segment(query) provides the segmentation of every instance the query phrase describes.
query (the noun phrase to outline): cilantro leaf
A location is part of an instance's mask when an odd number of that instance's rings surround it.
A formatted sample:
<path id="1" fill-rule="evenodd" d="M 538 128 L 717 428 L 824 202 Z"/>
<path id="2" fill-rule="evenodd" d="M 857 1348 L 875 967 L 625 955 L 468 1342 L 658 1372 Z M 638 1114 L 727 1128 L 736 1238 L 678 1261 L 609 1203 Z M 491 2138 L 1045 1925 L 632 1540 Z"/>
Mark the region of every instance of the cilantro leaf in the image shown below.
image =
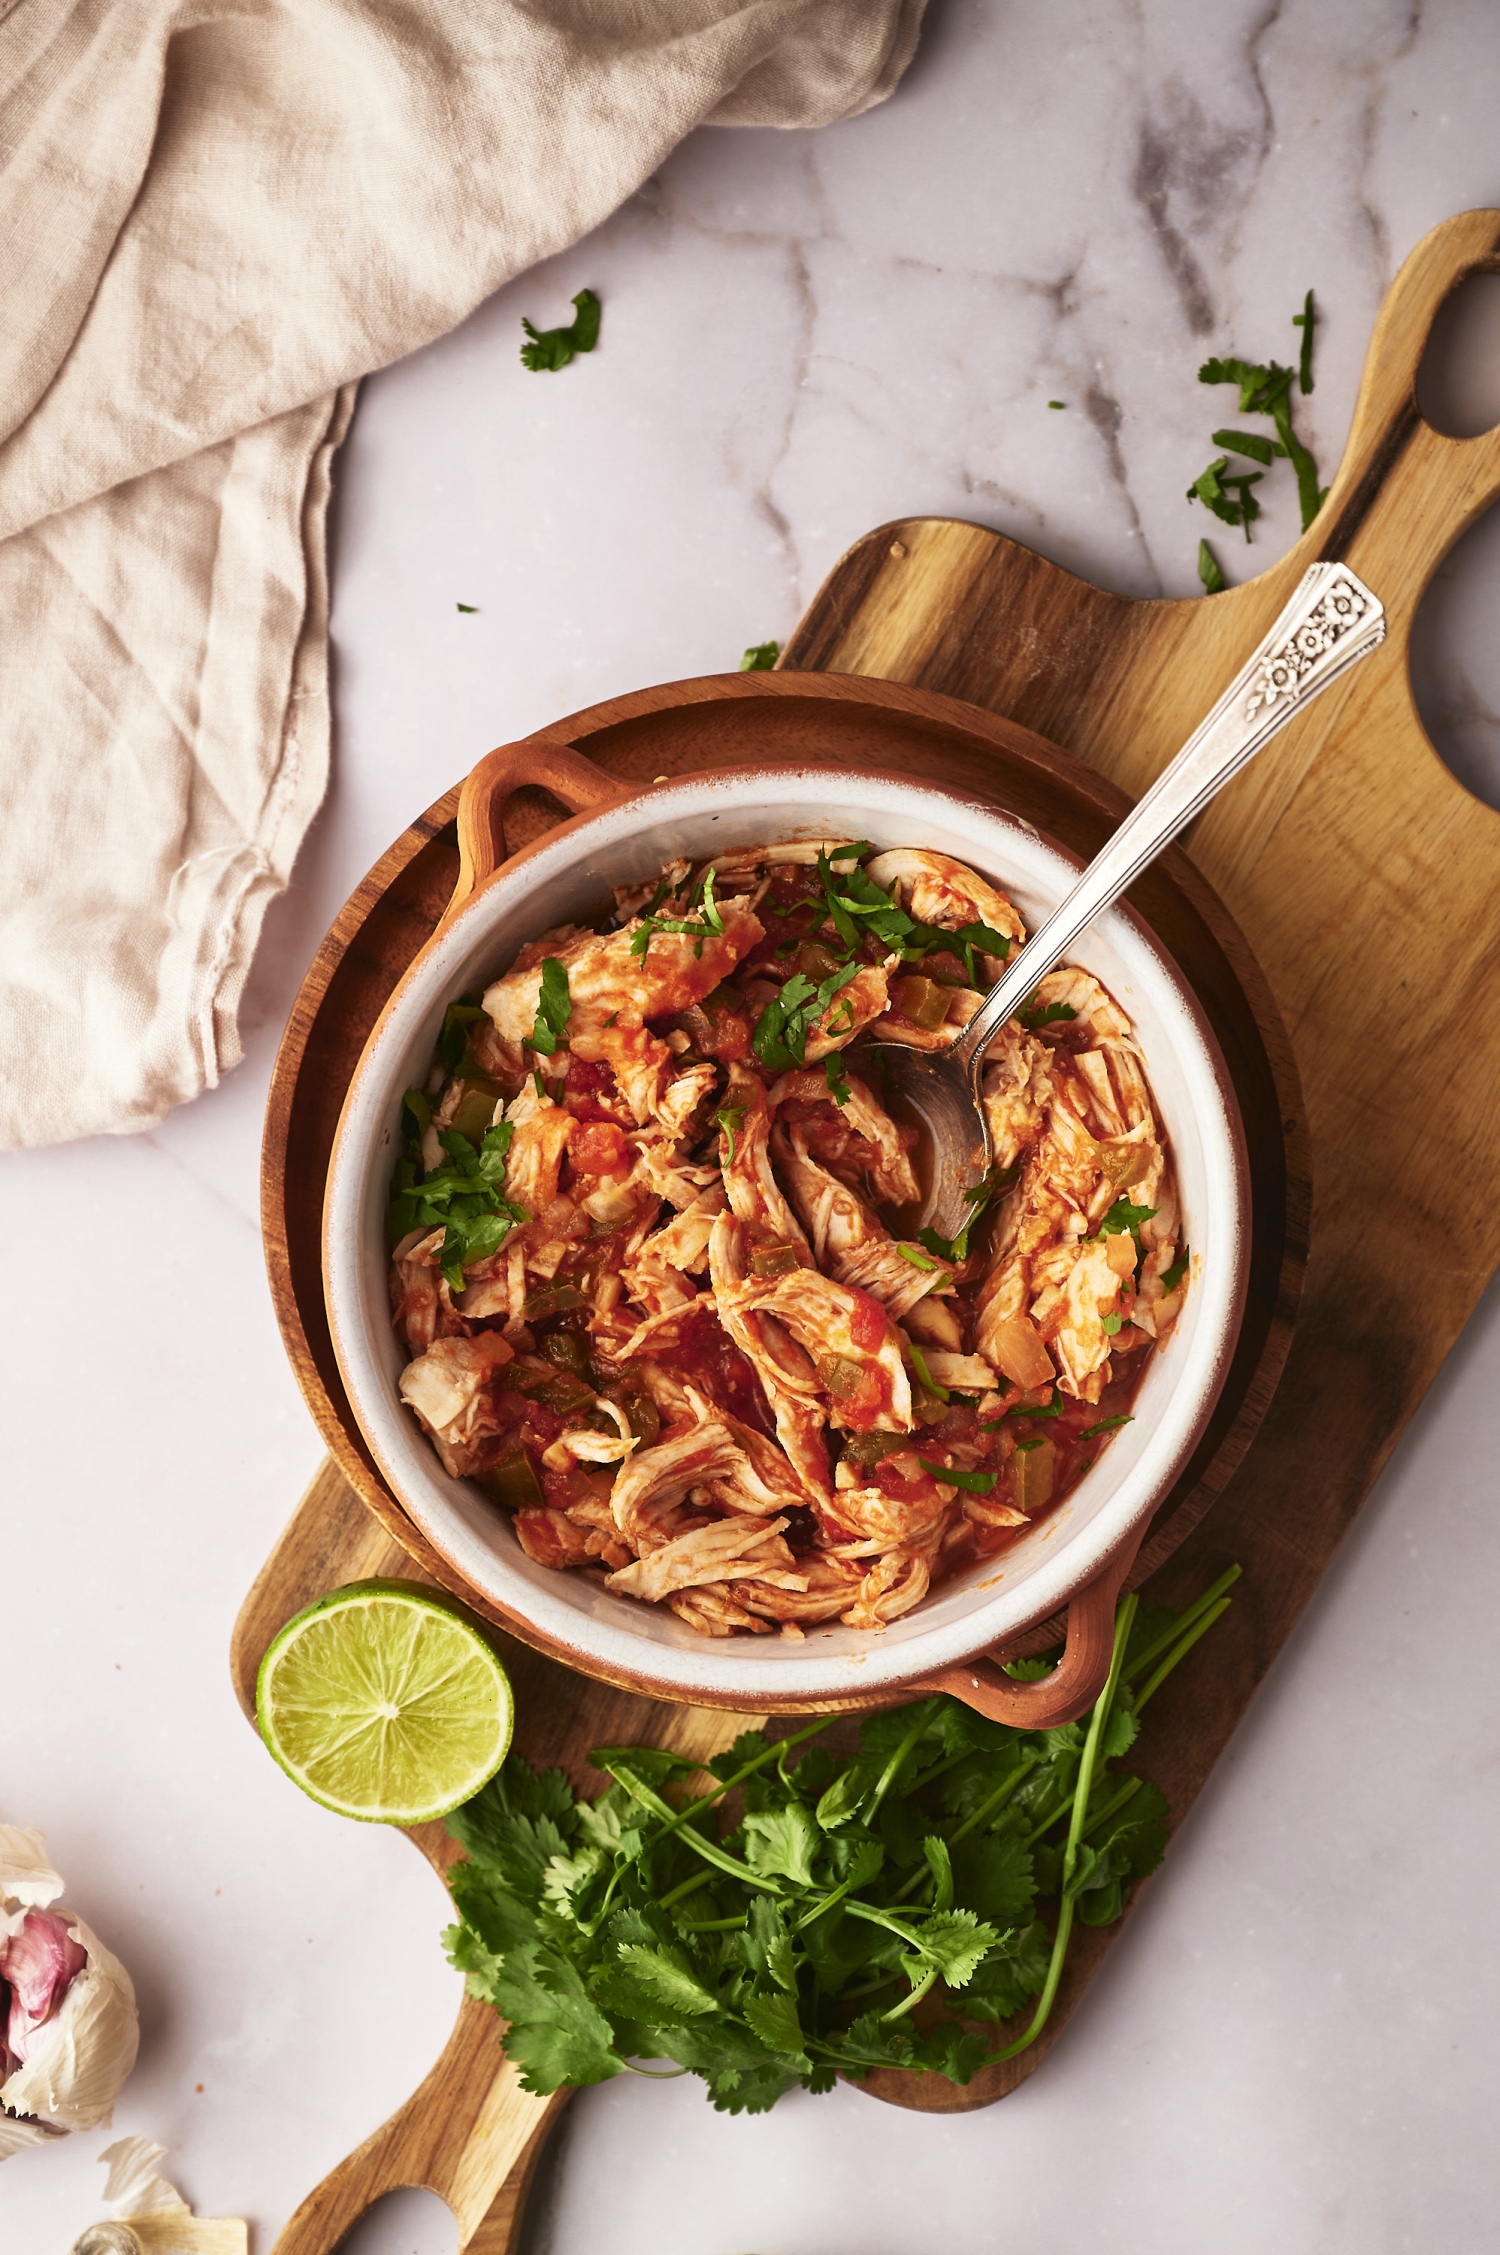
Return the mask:
<path id="1" fill-rule="evenodd" d="M 577 354 L 591 352 L 598 341 L 602 308 L 600 300 L 592 290 L 585 288 L 572 298 L 576 316 L 570 325 L 540 332 L 523 316 L 522 325 L 530 341 L 521 346 L 521 357 L 525 367 L 533 371 L 557 371 L 569 364 Z"/>
<path id="2" fill-rule="evenodd" d="M 747 1107 L 741 1106 L 721 1106 L 713 1115 L 714 1122 L 725 1134 L 727 1141 L 727 1163 L 733 1165 L 736 1152 L 736 1136 L 744 1121 Z"/>
<path id="3" fill-rule="evenodd" d="M 741 657 L 737 670 L 744 672 L 773 669 L 780 654 L 780 644 L 773 640 L 746 648 Z"/>
<path id="4" fill-rule="evenodd" d="M 1303 330 L 1298 375 L 1299 391 L 1306 396 L 1314 390 L 1312 360 L 1316 314 L 1313 290 L 1309 289 L 1305 295 L 1303 311 L 1291 317 L 1292 324 Z"/>
<path id="5" fill-rule="evenodd" d="M 571 1016 L 572 1004 L 566 967 L 559 959 L 544 958 L 541 968 L 541 979 L 536 1016 L 530 1039 L 531 1046 L 541 1054 L 551 1056 L 566 1037 Z"/>
<path id="6" fill-rule="evenodd" d="M 1133 1418 L 1127 1414 L 1121 1414 L 1100 1421 L 1085 1429 L 1079 1436 L 1080 1440 L 1090 1438 L 1133 1422 Z"/>
<path id="7" fill-rule="evenodd" d="M 1018 1013 L 1020 1022 L 1027 1031 L 1035 1031 L 1050 1024 L 1077 1020 L 1077 1010 L 1065 1002 L 1056 1002 L 1044 1005 L 1037 1004 L 1033 996 L 1033 1003 Z"/>
<path id="8" fill-rule="evenodd" d="M 824 1058 L 825 1079 L 828 1090 L 836 1104 L 841 1107 L 847 1106 L 852 1099 L 852 1091 L 844 1074 L 839 1053 L 831 1050 Z"/>
<path id="9" fill-rule="evenodd" d="M 719 2010 L 717 1997 L 693 1975 L 680 1951 L 627 1943 L 618 1948 L 619 1959 L 664 2018 L 674 2022 Z"/>
<path id="10" fill-rule="evenodd" d="M 1177 1289 L 1188 1271 L 1190 1256 L 1190 1248 L 1184 1244 L 1178 1257 L 1162 1272 L 1161 1277 L 1164 1293 L 1169 1295 Z"/>
<path id="11" fill-rule="evenodd" d="M 798 1801 L 783 1809 L 749 1814 L 745 1817 L 746 1859 L 753 1870 L 768 1875 L 782 1875 L 804 1886 L 812 1881 L 812 1859 L 821 1843 L 819 1829 L 812 1815 Z"/>
<path id="12" fill-rule="evenodd" d="M 802 973 L 794 973 L 782 987 L 777 997 L 765 1005 L 752 1032 L 752 1045 L 761 1062 L 776 1073 L 804 1066 L 808 1037 L 844 987 L 856 976 L 860 966 L 852 963 L 832 972 L 817 986 Z M 850 1009 L 846 1031 L 853 1027 L 853 1013 Z"/>
<path id="13" fill-rule="evenodd" d="M 794 1995 L 779 1992 L 770 1996 L 751 1996 L 744 2004 L 744 2016 L 755 2033 L 773 2052 L 809 2063 Z"/>
<path id="14" fill-rule="evenodd" d="M 1198 574 L 1207 595 L 1224 591 L 1227 585 L 1223 572 L 1206 540 L 1200 539 L 1197 566 Z"/>

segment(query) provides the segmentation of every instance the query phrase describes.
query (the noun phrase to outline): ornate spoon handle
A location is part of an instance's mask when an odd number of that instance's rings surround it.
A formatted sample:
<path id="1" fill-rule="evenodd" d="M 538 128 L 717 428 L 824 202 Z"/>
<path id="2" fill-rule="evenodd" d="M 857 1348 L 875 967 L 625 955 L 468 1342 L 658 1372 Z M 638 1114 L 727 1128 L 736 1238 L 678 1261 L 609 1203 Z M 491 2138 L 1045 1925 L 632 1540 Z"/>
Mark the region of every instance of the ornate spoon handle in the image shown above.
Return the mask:
<path id="1" fill-rule="evenodd" d="M 1344 672 L 1378 646 L 1385 636 L 1384 606 L 1343 562 L 1310 566 L 1284 611 L 1221 698 L 1083 874 L 1076 886 L 1015 957 L 949 1054 L 965 1071 L 977 1109 L 982 1056 L 993 1034 L 1017 1011 L 1039 980 L 1063 958 L 1080 935 L 1287 723 Z"/>

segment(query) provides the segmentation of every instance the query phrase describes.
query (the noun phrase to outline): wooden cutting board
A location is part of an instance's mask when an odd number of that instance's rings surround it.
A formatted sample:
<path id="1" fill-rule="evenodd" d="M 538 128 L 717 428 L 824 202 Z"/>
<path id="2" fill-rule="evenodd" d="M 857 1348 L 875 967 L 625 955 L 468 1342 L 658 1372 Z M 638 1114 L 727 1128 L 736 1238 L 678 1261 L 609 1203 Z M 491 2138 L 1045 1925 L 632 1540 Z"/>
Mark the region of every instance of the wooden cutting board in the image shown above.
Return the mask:
<path id="1" fill-rule="evenodd" d="M 1461 789 L 1433 752 L 1412 704 L 1406 652 L 1420 595 L 1454 540 L 1500 490 L 1500 432 L 1461 442 L 1432 432 L 1416 410 L 1415 375 L 1436 309 L 1467 272 L 1500 269 L 1500 212 L 1450 220 L 1419 245 L 1392 287 L 1378 321 L 1345 456 L 1324 509 L 1293 554 L 1245 586 L 1208 600 L 1145 603 L 1108 595 L 988 530 L 946 520 L 910 519 L 875 531 L 840 561 L 765 686 L 779 705 L 797 669 L 866 676 L 970 700 L 1016 754 L 1028 729 L 1065 747 L 1132 796 L 1149 784 L 1267 628 L 1307 563 L 1342 557 L 1374 587 L 1388 610 L 1387 644 L 1291 727 L 1196 827 L 1191 854 L 1250 939 L 1287 1022 L 1307 1104 L 1318 1202 L 1303 1307 L 1280 1388 L 1265 1409 L 1296 1289 L 1296 1077 L 1278 1071 L 1290 1144 L 1274 1307 L 1236 1416 L 1255 1439 L 1213 1506 L 1156 1576 L 1151 1593 L 1174 1603 L 1234 1557 L 1248 1568 L 1241 1595 L 1187 1684 L 1175 1677 L 1152 1712 L 1147 1766 L 1181 1819 L 1318 1581 L 1353 1515 L 1500 1258 L 1500 1220 L 1471 1191 L 1494 1167 L 1500 1111 L 1500 988 L 1492 926 L 1500 883 L 1500 819 Z M 512 2246 L 526 2177 L 556 2103 L 525 2099 L 499 2064 L 492 2022 L 467 2005 L 445 2058 L 416 2098 L 311 2197 L 278 2242 L 277 2255 L 327 2255 L 371 2198 L 395 2183 L 430 2183 L 455 2205 L 463 2245 L 496 2255 Z M 244 1700 L 269 1634 L 303 1601 L 359 1573 L 439 1567 L 389 1497 L 377 1497 L 358 1439 L 333 1408 L 310 1299 L 290 1282 L 307 1249 L 292 1197 L 268 1208 L 268 1249 L 287 1341 L 338 1462 L 317 1481 L 250 1598 L 236 1634 L 236 1680 Z M 367 950 L 374 902 L 419 945 L 446 897 L 441 850 L 451 799 L 397 844 L 341 918 L 295 1010 L 287 1041 L 301 1059 L 329 993 L 378 988 L 389 967 Z M 626 1736 L 625 1695 L 590 1686 L 515 1648 L 519 1700 L 564 1762 L 575 1765 L 593 1735 Z M 268 1186 L 317 1135 L 322 1094 L 293 1075 L 268 1126 Z M 705 767 L 703 730 L 686 721 L 653 770 L 645 741 L 601 735 L 589 752 L 626 775 Z M 734 1720 L 639 1703 L 638 1731 L 704 1754 Z M 884 2095 L 922 2106 L 986 2103 L 1018 2079 L 1003 2071 L 965 2093 L 881 2077 Z M 1117 1929 L 1106 1929 L 1070 1971 L 1075 1996 Z M 608 1703 L 609 1728 L 595 1728 L 589 1703 Z M 420 1842 L 441 1869 L 442 1842 Z"/>

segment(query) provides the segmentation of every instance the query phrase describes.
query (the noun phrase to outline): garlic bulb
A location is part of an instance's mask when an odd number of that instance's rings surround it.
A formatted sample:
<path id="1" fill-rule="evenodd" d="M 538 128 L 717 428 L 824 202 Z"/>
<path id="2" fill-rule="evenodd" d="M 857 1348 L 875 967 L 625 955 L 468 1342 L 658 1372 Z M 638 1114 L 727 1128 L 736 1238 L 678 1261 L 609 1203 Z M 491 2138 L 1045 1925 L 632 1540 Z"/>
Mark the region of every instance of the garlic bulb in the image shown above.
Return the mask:
<path id="1" fill-rule="evenodd" d="M 56 1902 L 64 1883 L 47 1862 L 43 1834 L 0 1824 L 0 2159 L 46 2138 L 108 2122 L 116 2096 L 135 2062 L 138 2040 L 136 2004 L 128 1973 L 79 1917 Z"/>

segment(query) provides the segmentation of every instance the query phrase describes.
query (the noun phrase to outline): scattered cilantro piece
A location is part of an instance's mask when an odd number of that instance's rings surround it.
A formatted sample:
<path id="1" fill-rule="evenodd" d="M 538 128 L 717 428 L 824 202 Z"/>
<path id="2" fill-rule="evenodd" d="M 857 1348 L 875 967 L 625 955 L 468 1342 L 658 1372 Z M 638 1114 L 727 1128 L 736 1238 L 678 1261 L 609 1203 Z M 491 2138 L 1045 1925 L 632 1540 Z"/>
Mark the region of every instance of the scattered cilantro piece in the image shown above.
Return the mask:
<path id="1" fill-rule="evenodd" d="M 722 1106 L 713 1116 L 716 1125 L 720 1127 L 728 1141 L 727 1163 L 734 1164 L 737 1132 L 742 1127 L 746 1112 L 746 1106 Z"/>
<path id="2" fill-rule="evenodd" d="M 556 371 L 568 365 L 577 354 L 591 352 L 597 343 L 602 309 L 600 301 L 592 290 L 585 288 L 572 298 L 576 318 L 570 325 L 542 332 L 523 316 L 522 325 L 530 341 L 521 346 L 521 357 L 526 368 L 535 371 Z"/>
<path id="3" fill-rule="evenodd" d="M 808 1037 L 844 987 L 856 976 L 859 966 L 851 963 L 833 972 L 818 985 L 801 973 L 794 973 L 761 1012 L 752 1033 L 752 1045 L 761 1062 L 773 1071 L 781 1072 L 804 1066 Z M 846 1004 L 849 1026 L 839 1030 L 849 1030 L 854 1016 Z"/>
<path id="4" fill-rule="evenodd" d="M 1207 594 L 1211 594 L 1224 591 L 1227 584 L 1223 572 L 1206 540 L 1200 539 L 1197 564 L 1198 574 Z"/>
<path id="5" fill-rule="evenodd" d="M 914 1245 L 903 1242 L 898 1242 L 896 1249 L 900 1256 L 913 1266 L 925 1272 L 935 1272 L 938 1266 L 938 1261 L 924 1253 Z"/>
<path id="6" fill-rule="evenodd" d="M 1048 400 L 1047 407 L 1051 410 L 1061 410 L 1065 408 L 1066 403 L 1060 400 Z"/>
<path id="7" fill-rule="evenodd" d="M 1111 1924 L 1164 1851 L 1166 1806 L 1155 1786 L 1109 1767 L 1131 1748 L 1141 1708 L 1225 1607 L 1233 1568 L 1180 1615 L 1120 1605 L 1110 1679 L 1087 1722 L 1033 1734 L 988 1721 L 943 1695 L 861 1720 L 856 1751 L 840 1762 L 806 1743 L 830 1727 L 825 1717 L 776 1742 L 749 1731 L 709 1764 L 714 1789 L 684 1801 L 692 1763 L 650 1747 L 597 1748 L 590 1760 L 610 1781 L 596 1800 L 578 1799 L 560 1771 L 533 1773 L 518 1755 L 448 1822 L 468 1856 L 450 1874 L 459 1921 L 442 1938 L 470 1991 L 508 2021 L 500 2041 L 536 2093 L 608 2080 L 636 2056 L 668 2060 L 702 2078 L 713 2105 L 726 2112 L 763 2112 L 794 2086 L 817 2093 L 886 2065 L 943 2074 L 958 2083 L 1034 2041 L 1049 2015 L 1074 1924 Z M 953 2012 L 1003 2031 L 990 2039 L 962 2026 Z M 1012 1666 L 1015 1676 L 1045 1675 L 1051 1659 Z M 993 1480 L 928 1467 L 958 1485 Z M 1036 2008 L 1018 2035 L 1007 2029 L 1034 1999 Z"/>
<path id="8" fill-rule="evenodd" d="M 1065 1406 L 1054 1387 L 1052 1399 L 1046 1404 L 1039 1407 L 1022 1404 L 1013 1407 L 1003 1413 L 1003 1419 L 1021 1419 L 1052 1418 L 1062 1415 Z"/>
<path id="9" fill-rule="evenodd" d="M 825 1080 L 830 1094 L 837 1105 L 844 1107 L 851 1101 L 852 1092 L 845 1076 L 839 1053 L 831 1051 L 824 1057 Z"/>
<path id="10" fill-rule="evenodd" d="M 1215 458 L 1186 491 L 1188 500 L 1201 500 L 1223 523 L 1244 528 L 1246 540 L 1250 540 L 1250 525 L 1260 513 L 1260 504 L 1250 489 L 1262 479 L 1263 472 L 1229 474 L 1228 456 L 1221 454 Z"/>
<path id="11" fill-rule="evenodd" d="M 1223 428 L 1212 433 L 1212 442 L 1217 446 L 1250 458 L 1268 467 L 1274 458 L 1275 446 L 1272 440 L 1259 434 L 1241 432 Z"/>
<path id="12" fill-rule="evenodd" d="M 566 1037 L 572 1008 L 566 967 L 556 958 L 545 958 L 541 967 L 541 979 L 536 1016 L 529 1044 L 542 1055 L 551 1056 Z"/>
<path id="13" fill-rule="evenodd" d="M 721 936 L 725 928 L 723 918 L 714 897 L 715 867 L 711 864 L 704 869 L 690 891 L 686 917 L 678 919 L 659 917 L 656 912 L 668 891 L 667 879 L 662 880 L 631 942 L 630 954 L 643 963 L 646 959 L 652 938 L 661 933 L 696 937 L 695 955 L 701 959 L 705 938 Z"/>
<path id="14" fill-rule="evenodd" d="M 912 1363 L 922 1390 L 928 1395 L 945 1404 L 950 1400 L 949 1391 L 940 1385 L 932 1376 L 921 1348 L 914 1342 L 910 1342 L 909 1347 Z"/>
<path id="15" fill-rule="evenodd" d="M 1116 1336 L 1123 1326 L 1124 1318 L 1117 1312 L 1111 1311 L 1104 1314 L 1102 1318 L 1102 1327 L 1106 1335 L 1112 1337 Z"/>
<path id="16" fill-rule="evenodd" d="M 780 654 L 780 643 L 773 640 L 746 648 L 741 657 L 737 670 L 744 672 L 773 669 Z"/>
<path id="17" fill-rule="evenodd" d="M 1100 1239 L 1129 1232 L 1135 1240 L 1138 1261 L 1142 1251 L 1139 1233 L 1142 1224 L 1154 1216 L 1158 1209 L 1132 1203 L 1127 1195 L 1122 1195 L 1111 1207 L 1101 1221 L 1095 1236 Z"/>
<path id="18" fill-rule="evenodd" d="M 1034 994 L 1031 1003 L 1018 1014 L 1020 1022 L 1027 1031 L 1034 1031 L 1053 1023 L 1075 1021 L 1078 1015 L 1077 1011 L 1065 1002 L 1058 1002 L 1044 1005 L 1037 1004 Z"/>
<path id="19" fill-rule="evenodd" d="M 1122 1414 L 1102 1420 L 1087 1428 L 1078 1436 L 1081 1440 L 1090 1438 L 1117 1428 L 1134 1421 L 1130 1415 Z"/>
<path id="20" fill-rule="evenodd" d="M 1038 1437 L 1016 1443 L 1016 1454 L 1026 1453 L 1042 1446 L 1042 1439 Z"/>
<path id="21" fill-rule="evenodd" d="M 1310 394 L 1314 389 L 1312 366 L 1313 345 L 1316 314 L 1313 291 L 1309 289 L 1306 294 L 1302 313 L 1291 316 L 1292 324 L 1303 330 L 1298 375 L 1299 390 L 1304 395 Z"/>
<path id="22" fill-rule="evenodd" d="M 462 614 L 473 615 L 477 613 L 478 607 L 460 602 L 458 602 L 456 606 L 458 612 Z"/>
<path id="23" fill-rule="evenodd" d="M 918 1456 L 918 1462 L 924 1470 L 938 1479 L 965 1491 L 986 1495 L 992 1492 L 996 1484 L 998 1474 L 942 1466 Z"/>
<path id="24" fill-rule="evenodd" d="M 928 1251 L 944 1261 L 960 1263 L 967 1259 L 971 1232 L 995 1198 L 1012 1186 L 1019 1172 L 1019 1160 L 1006 1170 L 992 1170 L 981 1183 L 965 1190 L 963 1196 L 971 1209 L 962 1227 L 951 1240 L 945 1239 L 929 1224 L 919 1232 L 920 1242 Z"/>
<path id="25" fill-rule="evenodd" d="M 1187 1273 L 1189 1264 L 1190 1249 L 1185 1243 L 1178 1257 L 1160 1274 L 1164 1293 L 1168 1295 L 1175 1291 Z"/>

